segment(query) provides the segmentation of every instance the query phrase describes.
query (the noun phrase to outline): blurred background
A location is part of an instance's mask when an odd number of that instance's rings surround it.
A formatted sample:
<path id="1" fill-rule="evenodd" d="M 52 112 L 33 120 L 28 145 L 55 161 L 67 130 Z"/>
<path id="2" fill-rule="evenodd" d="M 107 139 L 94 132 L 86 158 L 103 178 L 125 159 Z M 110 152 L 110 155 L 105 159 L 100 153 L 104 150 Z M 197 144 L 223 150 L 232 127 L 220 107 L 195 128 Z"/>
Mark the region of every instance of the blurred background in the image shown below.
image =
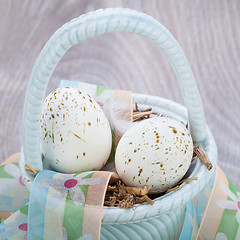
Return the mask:
<path id="1" fill-rule="evenodd" d="M 218 147 L 218 162 L 232 182 L 240 189 L 240 98 L 239 94 L 240 88 L 239 74 L 240 68 L 240 1 L 236 0 L 194 0 L 169 1 L 161 0 L 76 0 L 26 1 L 0 0 L 0 163 L 13 153 L 19 152 L 22 144 L 21 123 L 25 93 L 32 68 L 41 49 L 55 31 L 66 22 L 86 12 L 101 8 L 114 7 L 126 7 L 141 11 L 157 19 L 173 34 L 181 46 L 190 64 L 200 91 L 204 105 L 207 122 L 213 133 Z M 183 98 L 172 68 L 158 48 L 149 40 L 132 33 L 111 33 L 85 41 L 68 51 L 55 70 L 48 87 L 47 93 L 58 87 L 60 79 L 77 80 L 122 89 L 128 89 L 134 92 L 160 96 L 184 104 Z"/>

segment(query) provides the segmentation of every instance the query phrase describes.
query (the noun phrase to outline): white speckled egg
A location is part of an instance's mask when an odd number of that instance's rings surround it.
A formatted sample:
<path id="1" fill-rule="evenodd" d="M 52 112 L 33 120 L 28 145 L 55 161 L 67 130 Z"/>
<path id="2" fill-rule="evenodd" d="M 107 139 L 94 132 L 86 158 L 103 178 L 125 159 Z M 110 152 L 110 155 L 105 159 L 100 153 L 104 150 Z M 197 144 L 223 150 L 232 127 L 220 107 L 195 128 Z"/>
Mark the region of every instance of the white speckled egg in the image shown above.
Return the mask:
<path id="1" fill-rule="evenodd" d="M 112 143 L 111 129 L 108 121 L 101 107 L 88 95 L 80 91 L 78 88 L 66 87 L 64 88 L 59 88 L 52 92 L 45 100 L 42 107 L 41 124 L 41 142 L 42 152 L 49 164 L 57 171 L 66 173 L 70 173 L 93 170 L 99 170 L 106 162 L 110 154 Z"/>
<path id="2" fill-rule="evenodd" d="M 163 192 L 177 184 L 186 173 L 191 163 L 193 152 L 193 144 L 192 139 L 188 130 L 183 123 L 177 121 L 171 118 L 163 117 L 155 117 L 143 121 L 130 128 L 122 137 L 117 147 L 115 159 L 116 169 L 120 177 L 125 184 L 129 186 L 144 187 L 142 186 L 152 187 L 150 193 L 158 193 Z"/>

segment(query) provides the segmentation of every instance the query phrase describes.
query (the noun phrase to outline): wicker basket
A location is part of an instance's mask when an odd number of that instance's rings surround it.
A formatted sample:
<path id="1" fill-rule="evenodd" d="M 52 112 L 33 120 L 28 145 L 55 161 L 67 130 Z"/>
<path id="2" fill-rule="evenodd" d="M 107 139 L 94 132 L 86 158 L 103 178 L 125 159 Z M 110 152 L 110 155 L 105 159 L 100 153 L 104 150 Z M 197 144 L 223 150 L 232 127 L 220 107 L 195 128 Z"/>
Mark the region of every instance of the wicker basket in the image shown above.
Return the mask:
<path id="1" fill-rule="evenodd" d="M 98 10 L 79 17 L 64 25 L 54 33 L 41 52 L 34 66 L 28 86 L 25 102 L 23 120 L 23 146 L 21 154 L 20 166 L 24 182 L 30 191 L 32 185 L 33 177 L 25 171 L 25 162 L 29 163 L 32 167 L 40 171 L 48 167 L 43 165 L 40 149 L 40 120 L 41 108 L 48 82 L 56 66 L 67 50 L 78 43 L 91 37 L 109 32 L 133 32 L 144 36 L 155 42 L 168 58 L 174 69 L 185 99 L 186 108 L 172 101 L 158 97 L 139 94 L 134 94 L 134 102 L 138 103 L 140 107 L 152 107 L 154 112 L 158 112 L 174 118 L 181 121 L 188 121 L 190 126 L 191 134 L 195 143 L 201 144 L 207 153 L 213 164 L 213 169 L 209 172 L 203 164 L 198 160 L 194 166 L 192 166 L 188 173 L 192 177 L 198 177 L 198 181 L 190 182 L 182 184 L 180 188 L 161 197 L 156 199 L 153 206 L 146 204 L 135 205 L 132 209 L 122 209 L 115 207 L 104 207 L 103 212 L 101 235 L 101 239 L 150 239 L 161 239 L 168 240 L 178 239 L 181 232 L 185 214 L 186 204 L 207 185 L 215 170 L 217 155 L 217 150 L 214 139 L 210 131 L 206 125 L 204 113 L 200 96 L 190 68 L 182 50 L 174 38 L 161 24 L 151 17 L 133 10 L 116 8 L 118 9 L 110 9 Z"/>

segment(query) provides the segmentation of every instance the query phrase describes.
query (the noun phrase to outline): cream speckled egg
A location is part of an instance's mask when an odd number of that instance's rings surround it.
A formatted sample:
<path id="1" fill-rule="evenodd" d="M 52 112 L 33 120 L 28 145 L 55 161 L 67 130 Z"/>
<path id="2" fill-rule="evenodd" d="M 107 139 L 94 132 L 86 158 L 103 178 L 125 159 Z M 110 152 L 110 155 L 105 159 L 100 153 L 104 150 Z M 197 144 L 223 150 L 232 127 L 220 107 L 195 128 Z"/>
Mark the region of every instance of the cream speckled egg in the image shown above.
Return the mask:
<path id="1" fill-rule="evenodd" d="M 41 144 L 42 152 L 46 159 L 53 168 L 59 172 L 70 173 L 93 170 L 99 170 L 106 162 L 110 154 L 112 143 L 111 129 L 108 121 L 102 109 L 91 97 L 76 88 L 67 87 L 65 88 L 59 88 L 52 92 L 45 100 L 42 107 L 41 124 Z"/>
<path id="2" fill-rule="evenodd" d="M 125 184 L 129 186 L 144 187 L 142 186 L 152 187 L 151 193 L 158 193 L 163 192 L 177 184 L 186 173 L 191 163 L 193 152 L 193 144 L 192 139 L 188 130 L 183 123 L 177 121 L 171 118 L 163 117 L 155 117 L 143 121 L 130 128 L 122 137 L 117 147 L 115 159 L 116 169 L 120 177 Z"/>

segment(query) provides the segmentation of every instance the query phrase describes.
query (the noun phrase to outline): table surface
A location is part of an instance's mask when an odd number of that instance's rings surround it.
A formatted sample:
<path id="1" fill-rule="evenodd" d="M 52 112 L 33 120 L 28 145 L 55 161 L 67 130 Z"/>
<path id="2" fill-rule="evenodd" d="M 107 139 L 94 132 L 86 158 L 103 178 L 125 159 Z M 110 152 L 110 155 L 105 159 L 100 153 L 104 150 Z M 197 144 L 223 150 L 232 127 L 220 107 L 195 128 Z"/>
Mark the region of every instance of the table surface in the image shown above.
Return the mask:
<path id="1" fill-rule="evenodd" d="M 186 0 L 179 1 L 171 0 L 141 0 L 103 0 L 37 1 L 24 1 L 2 0 L 0 4 L 0 141 L 0 163 L 13 153 L 20 151 L 22 143 L 21 123 L 24 99 L 27 85 L 33 65 L 40 51 L 46 42 L 57 29 L 66 22 L 86 12 L 100 8 L 115 7 L 128 7 L 151 15 L 163 24 L 177 39 L 184 51 L 189 61 L 201 94 L 205 110 L 207 122 L 214 135 L 218 148 L 218 163 L 236 186 L 240 189 L 240 113 L 239 109 L 240 101 L 239 93 L 240 89 L 240 81 L 238 80 L 240 72 L 240 1 L 212 0 L 198 0 L 194 1 Z M 76 80 L 123 89 L 128 89 L 134 92 L 155 95 L 171 99 L 177 102 L 184 104 L 182 95 L 173 71 L 166 59 L 156 46 L 149 40 L 131 33 L 113 33 L 93 38 L 76 46 L 65 55 L 56 69 L 48 87 L 47 93 L 57 87 L 60 79 Z"/>

